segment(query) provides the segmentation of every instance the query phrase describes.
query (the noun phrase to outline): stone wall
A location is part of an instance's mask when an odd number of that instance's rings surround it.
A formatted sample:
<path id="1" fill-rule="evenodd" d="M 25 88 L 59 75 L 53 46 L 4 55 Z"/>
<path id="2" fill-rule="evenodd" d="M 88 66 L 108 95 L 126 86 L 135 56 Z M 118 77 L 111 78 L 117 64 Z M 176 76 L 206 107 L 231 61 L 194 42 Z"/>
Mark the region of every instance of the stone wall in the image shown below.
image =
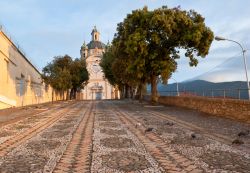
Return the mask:
<path id="1" fill-rule="evenodd" d="M 165 104 L 166 105 L 170 105 L 188 108 L 199 110 L 199 111 L 215 115 L 237 120 L 246 122 L 250 123 L 250 101 L 246 100 L 221 99 L 212 98 L 198 97 L 182 96 L 178 97 L 170 96 L 162 96 L 160 97 L 159 98 L 159 103 Z"/>
<path id="2" fill-rule="evenodd" d="M 1 29 L 0 32 L 0 109 L 12 107 L 16 107 L 47 102 L 52 101 L 52 93 L 53 89 L 49 86 L 46 86 L 42 81 L 41 75 L 39 71 L 32 64 L 18 48 L 6 35 Z M 58 93 L 53 93 L 53 100 L 60 100 L 64 97 Z"/>

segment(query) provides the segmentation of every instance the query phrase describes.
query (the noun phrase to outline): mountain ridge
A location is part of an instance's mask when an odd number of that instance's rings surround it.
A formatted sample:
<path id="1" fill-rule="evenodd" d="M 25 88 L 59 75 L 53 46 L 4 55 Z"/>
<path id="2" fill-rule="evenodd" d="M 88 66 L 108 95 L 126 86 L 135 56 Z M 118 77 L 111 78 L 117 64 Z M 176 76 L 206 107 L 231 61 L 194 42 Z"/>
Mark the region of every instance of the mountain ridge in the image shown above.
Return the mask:
<path id="1" fill-rule="evenodd" d="M 236 98 L 238 98 L 240 93 L 240 98 L 245 99 L 249 98 L 248 97 L 247 88 L 247 83 L 242 81 L 221 82 L 213 82 L 202 80 L 196 80 L 192 81 L 186 81 L 179 83 L 178 84 L 179 92 L 182 93 L 190 93 L 190 94 L 210 96 L 221 97 L 225 95 L 225 97 Z M 167 85 L 162 84 L 158 84 L 158 92 L 162 95 L 166 95 L 170 93 L 175 93 L 175 95 L 177 90 L 177 86 L 176 82 L 171 84 L 167 84 Z"/>

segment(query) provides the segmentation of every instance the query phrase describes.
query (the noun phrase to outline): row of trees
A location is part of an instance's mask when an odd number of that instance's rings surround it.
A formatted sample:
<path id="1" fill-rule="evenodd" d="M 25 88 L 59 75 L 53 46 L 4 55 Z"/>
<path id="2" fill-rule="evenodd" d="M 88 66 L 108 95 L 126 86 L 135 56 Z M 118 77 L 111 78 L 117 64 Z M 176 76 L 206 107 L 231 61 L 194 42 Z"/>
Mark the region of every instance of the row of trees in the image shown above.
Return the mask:
<path id="1" fill-rule="evenodd" d="M 137 90 L 141 100 L 142 96 L 142 91 L 146 83 L 151 83 L 151 98 L 153 103 L 157 102 L 157 82 L 159 78 L 166 83 L 173 73 L 177 68 L 177 64 L 176 60 L 180 58 L 180 52 L 184 52 L 184 55 L 190 60 L 189 62 L 190 66 L 195 66 L 199 63 L 197 57 L 204 57 L 207 55 L 214 36 L 212 31 L 205 25 L 203 16 L 192 10 L 187 11 L 176 8 L 169 9 L 165 6 L 154 10 L 150 10 L 146 7 L 134 11 L 125 18 L 123 22 L 119 23 L 117 27 L 117 31 L 111 45 L 107 49 L 102 59 L 101 66 L 106 77 L 112 85 L 117 85 L 126 98 L 128 95 L 128 90 Z"/>
<path id="2" fill-rule="evenodd" d="M 86 70 L 86 65 L 84 60 L 78 59 L 73 60 L 70 56 L 66 55 L 64 56 L 58 56 L 54 57 L 53 61 L 49 63 L 43 68 L 43 72 L 42 76 L 45 82 L 46 83 L 50 85 L 58 92 L 63 93 L 67 92 L 67 98 L 65 99 L 75 99 L 77 90 L 81 89 L 88 80 L 89 79 L 89 75 L 87 69 Z"/>

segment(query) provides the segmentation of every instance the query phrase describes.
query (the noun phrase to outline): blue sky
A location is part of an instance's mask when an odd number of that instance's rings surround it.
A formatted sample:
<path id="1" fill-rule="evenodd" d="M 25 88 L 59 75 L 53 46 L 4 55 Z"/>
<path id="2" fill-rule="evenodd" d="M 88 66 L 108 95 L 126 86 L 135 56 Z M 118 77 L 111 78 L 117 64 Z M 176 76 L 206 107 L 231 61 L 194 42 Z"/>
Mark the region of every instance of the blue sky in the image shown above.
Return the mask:
<path id="1" fill-rule="evenodd" d="M 175 7 L 179 5 L 186 10 L 193 9 L 203 15 L 205 18 L 206 25 L 212 29 L 215 35 L 223 36 L 241 42 L 245 49 L 250 49 L 250 14 L 249 9 L 250 5 L 250 1 L 242 0 L 145 0 L 87 0 L 0 0 L 0 24 L 4 26 L 5 31 L 10 35 L 14 42 L 19 44 L 33 64 L 40 70 L 57 55 L 61 55 L 68 54 L 73 57 L 80 57 L 80 48 L 84 40 L 89 43 L 91 36 L 91 29 L 96 25 L 101 34 L 101 40 L 105 43 L 113 38 L 116 28 L 117 23 L 121 22 L 128 13 L 135 9 L 141 8 L 146 5 L 151 9 L 157 8 L 166 5 L 169 7 Z M 187 59 L 183 56 L 178 62 L 178 71 L 172 76 L 178 81 L 186 80 L 203 74 L 208 75 L 208 70 L 210 73 L 209 81 L 216 81 L 245 80 L 243 65 L 240 49 L 236 44 L 224 41 L 218 42 L 214 41 L 211 46 L 210 53 L 205 59 L 201 59 L 198 67 L 194 68 L 189 67 Z M 218 72 L 217 66 L 222 63 L 221 69 L 227 69 Z M 247 53 L 248 64 L 250 69 L 250 54 Z M 225 60 L 231 57 L 230 64 Z M 170 79 L 170 83 L 175 82 Z"/>

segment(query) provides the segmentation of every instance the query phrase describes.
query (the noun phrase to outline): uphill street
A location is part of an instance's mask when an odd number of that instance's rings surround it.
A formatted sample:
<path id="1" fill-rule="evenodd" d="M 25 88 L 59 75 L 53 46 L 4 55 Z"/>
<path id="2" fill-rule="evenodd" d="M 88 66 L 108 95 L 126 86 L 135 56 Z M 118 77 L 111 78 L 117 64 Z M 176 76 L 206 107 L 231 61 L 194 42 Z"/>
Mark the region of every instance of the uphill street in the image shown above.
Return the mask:
<path id="1" fill-rule="evenodd" d="M 249 164 L 250 160 L 250 136 L 247 132 L 250 127 L 250 125 L 201 113 L 197 111 L 174 107 L 160 106 L 151 106 L 145 103 L 140 104 L 136 101 L 123 100 L 115 101 L 102 100 L 98 101 L 88 101 L 58 102 L 53 105 L 43 105 L 36 107 L 16 108 L 20 111 L 9 111 L 3 110 L 0 114 L 0 172 L 6 173 L 49 172 L 106 172 L 110 173 L 115 172 L 225 172 L 249 172 L 250 168 Z M 15 116 L 19 113 L 25 113 L 21 116 Z M 237 139 L 240 143 L 235 142 Z"/>

